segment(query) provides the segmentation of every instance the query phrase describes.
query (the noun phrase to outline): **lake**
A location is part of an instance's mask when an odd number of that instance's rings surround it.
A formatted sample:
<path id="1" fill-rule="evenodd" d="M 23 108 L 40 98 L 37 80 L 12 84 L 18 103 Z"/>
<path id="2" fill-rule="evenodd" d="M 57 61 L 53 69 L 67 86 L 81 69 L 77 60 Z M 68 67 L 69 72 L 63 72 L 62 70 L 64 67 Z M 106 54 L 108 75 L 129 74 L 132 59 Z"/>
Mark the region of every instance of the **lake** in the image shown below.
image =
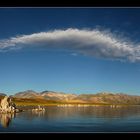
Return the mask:
<path id="1" fill-rule="evenodd" d="M 0 114 L 0 132 L 140 132 L 140 106 L 129 106 L 113 107 L 115 108 L 108 106 L 100 106 L 74 107 L 67 107 L 47 106 L 45 112 L 32 112 L 31 109 L 18 113 L 14 114 Z"/>

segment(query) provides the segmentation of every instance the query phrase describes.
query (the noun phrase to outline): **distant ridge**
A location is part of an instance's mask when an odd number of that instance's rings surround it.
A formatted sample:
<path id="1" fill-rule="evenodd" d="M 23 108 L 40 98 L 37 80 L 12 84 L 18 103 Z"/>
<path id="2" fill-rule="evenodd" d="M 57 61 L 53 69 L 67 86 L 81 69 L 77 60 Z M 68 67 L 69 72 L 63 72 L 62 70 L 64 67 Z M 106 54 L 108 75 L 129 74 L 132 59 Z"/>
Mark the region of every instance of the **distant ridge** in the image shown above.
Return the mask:
<path id="1" fill-rule="evenodd" d="M 85 103 L 102 104 L 127 104 L 140 105 L 140 96 L 136 95 L 129 95 L 122 93 L 117 93 L 105 92 L 101 92 L 94 94 L 78 94 L 80 95 L 75 94 L 71 94 L 60 92 L 49 91 L 47 90 L 41 92 L 37 92 L 33 90 L 27 90 L 25 91 L 19 92 L 14 95 L 12 95 L 12 97 L 19 100 L 20 99 L 25 100 L 23 99 L 30 100 L 28 99 L 32 100 L 32 99 L 37 101 L 44 102 L 53 102 L 70 103 Z M 7 94 L 1 93 L 0 94 L 1 97 L 6 95 Z"/>
<path id="2" fill-rule="evenodd" d="M 6 96 L 6 94 L 4 93 L 0 93 L 0 96 Z"/>
<path id="3" fill-rule="evenodd" d="M 17 93 L 12 97 L 21 98 L 31 98 L 29 99 L 34 98 L 38 98 L 48 100 L 54 100 L 58 101 L 59 99 L 59 101 L 63 100 L 64 101 L 68 101 L 68 100 L 73 98 L 77 96 L 74 94 L 68 94 L 61 92 L 48 91 L 48 90 L 42 92 L 38 92 L 38 93 L 32 90 L 28 90 L 26 91 Z"/>

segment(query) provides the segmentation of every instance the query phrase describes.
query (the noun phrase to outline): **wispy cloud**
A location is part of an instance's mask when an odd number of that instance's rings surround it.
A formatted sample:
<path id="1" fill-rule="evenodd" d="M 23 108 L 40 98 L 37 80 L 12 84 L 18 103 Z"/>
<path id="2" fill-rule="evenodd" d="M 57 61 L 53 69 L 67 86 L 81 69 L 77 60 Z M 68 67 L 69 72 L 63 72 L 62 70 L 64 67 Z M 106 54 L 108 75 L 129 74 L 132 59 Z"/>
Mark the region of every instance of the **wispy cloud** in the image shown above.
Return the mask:
<path id="1" fill-rule="evenodd" d="M 35 33 L 28 35 L 23 35 L 9 38 L 9 39 L 0 40 L 0 51 L 7 51 L 13 49 L 19 49 L 23 47 L 32 46 L 54 47 L 63 48 L 73 52 L 74 53 L 80 53 L 85 55 L 89 55 L 94 57 L 105 58 L 115 60 L 127 61 L 126 60 L 133 62 L 138 61 L 140 61 L 140 45 L 130 40 L 127 40 L 123 38 L 121 38 L 114 34 L 108 31 L 103 31 L 96 29 L 91 30 L 83 29 L 78 29 L 68 28 L 70 29 L 62 30 L 57 30 L 46 32 Z"/>
<path id="2" fill-rule="evenodd" d="M 72 56 L 77 56 L 79 54 L 75 53 L 71 53 Z"/>

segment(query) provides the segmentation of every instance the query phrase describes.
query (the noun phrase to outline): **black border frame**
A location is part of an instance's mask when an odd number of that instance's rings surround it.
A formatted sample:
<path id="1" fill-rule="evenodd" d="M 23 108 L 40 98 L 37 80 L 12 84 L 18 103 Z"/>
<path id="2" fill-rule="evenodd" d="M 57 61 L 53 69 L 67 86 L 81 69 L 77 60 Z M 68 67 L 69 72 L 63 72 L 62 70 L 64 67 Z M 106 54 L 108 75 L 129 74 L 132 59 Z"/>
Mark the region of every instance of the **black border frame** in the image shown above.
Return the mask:
<path id="1" fill-rule="evenodd" d="M 0 7 L 6 7 L 4 8 L 11 7 L 52 7 L 140 7 L 140 2 L 139 4 L 138 0 L 128 0 L 130 1 L 124 0 L 85 0 L 81 0 L 79 4 L 79 0 L 78 3 L 69 0 L 54 1 L 52 0 L 48 1 L 42 0 L 36 1 L 38 0 L 30 1 L 19 1 L 21 0 L 15 1 L 8 1 L 2 0 L 4 1 L 0 1 Z M 0 133 L 0 138 L 9 139 L 24 139 L 28 138 L 32 140 L 32 139 L 36 139 L 39 140 L 43 137 L 46 139 L 54 139 L 52 138 L 59 139 L 72 139 L 74 138 L 78 140 L 79 139 L 99 139 L 101 138 L 106 139 L 111 138 L 109 139 L 120 138 L 127 139 L 127 137 L 130 138 L 135 139 L 138 137 L 139 138 L 140 133 Z"/>

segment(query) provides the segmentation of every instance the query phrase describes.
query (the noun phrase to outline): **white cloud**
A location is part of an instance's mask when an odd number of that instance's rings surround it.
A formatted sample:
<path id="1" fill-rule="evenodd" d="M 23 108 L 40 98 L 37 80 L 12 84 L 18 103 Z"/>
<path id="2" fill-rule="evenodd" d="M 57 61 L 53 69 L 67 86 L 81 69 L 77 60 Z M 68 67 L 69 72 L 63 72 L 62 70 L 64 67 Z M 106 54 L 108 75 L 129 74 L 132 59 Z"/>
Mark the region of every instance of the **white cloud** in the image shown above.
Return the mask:
<path id="1" fill-rule="evenodd" d="M 108 31 L 101 31 L 97 29 L 92 30 L 82 29 L 84 30 L 68 28 L 70 29 L 62 30 L 55 30 L 53 31 L 36 33 L 28 35 L 24 35 L 13 37 L 9 38 L 11 39 L 0 40 L 0 51 L 7 51 L 13 49 L 21 49 L 19 48 L 30 46 L 28 45 L 34 46 L 53 47 L 57 47 L 66 49 L 73 52 L 74 53 L 80 53 L 86 55 L 90 55 L 95 57 L 104 58 L 123 61 L 128 60 L 132 62 L 139 61 L 140 61 L 140 45 L 128 40 L 118 37 L 110 32 Z"/>
<path id="2" fill-rule="evenodd" d="M 77 56 L 79 54 L 75 53 L 71 53 L 72 56 Z"/>

